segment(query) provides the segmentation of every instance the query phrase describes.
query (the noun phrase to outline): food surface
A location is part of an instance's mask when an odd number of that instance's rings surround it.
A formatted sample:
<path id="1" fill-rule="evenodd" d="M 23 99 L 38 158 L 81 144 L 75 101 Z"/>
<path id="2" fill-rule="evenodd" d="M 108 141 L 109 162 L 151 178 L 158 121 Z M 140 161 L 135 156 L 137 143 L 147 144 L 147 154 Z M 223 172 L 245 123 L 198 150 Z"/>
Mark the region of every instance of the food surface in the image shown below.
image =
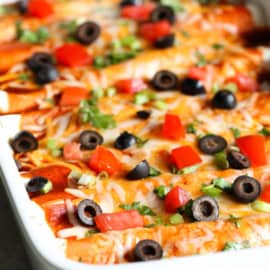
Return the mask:
<path id="1" fill-rule="evenodd" d="M 23 0 L 15 5 L 0 6 L 0 114 L 20 114 L 20 131 L 10 138 L 10 146 L 30 199 L 43 211 L 46 222 L 56 237 L 65 240 L 65 253 L 68 259 L 91 264 L 114 264 L 184 256 L 270 245 L 270 73 L 265 67 L 270 39 L 269 30 L 258 26 L 258 19 L 248 7 L 235 1 L 175 0 L 146 1 L 42 0 Z"/>

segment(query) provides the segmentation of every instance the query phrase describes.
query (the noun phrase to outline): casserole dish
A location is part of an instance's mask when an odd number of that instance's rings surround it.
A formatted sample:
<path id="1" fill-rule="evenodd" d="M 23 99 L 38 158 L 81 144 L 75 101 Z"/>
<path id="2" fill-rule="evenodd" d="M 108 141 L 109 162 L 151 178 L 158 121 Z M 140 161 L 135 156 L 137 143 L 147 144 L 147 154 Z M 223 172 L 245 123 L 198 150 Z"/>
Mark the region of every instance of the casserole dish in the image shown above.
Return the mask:
<path id="1" fill-rule="evenodd" d="M 1 149 L 0 160 L 2 177 L 19 223 L 28 247 L 31 258 L 35 269 L 74 269 L 78 270 L 89 269 L 99 269 L 112 268 L 123 269 L 127 267 L 134 269 L 146 267 L 169 267 L 176 270 L 179 266 L 184 269 L 194 269 L 204 265 L 211 269 L 215 267 L 224 268 L 241 266 L 244 259 L 246 267 L 258 267 L 269 250 L 269 248 L 261 248 L 242 251 L 233 254 L 227 253 L 189 257 L 176 259 L 165 259 L 159 262 L 152 262 L 126 265 L 108 266 L 99 266 L 85 265 L 68 260 L 61 251 L 61 246 L 63 249 L 63 243 L 60 239 L 55 239 L 45 223 L 42 219 L 42 215 L 35 206 L 29 199 L 24 189 L 23 182 L 19 183 L 15 180 L 20 178 L 9 147 L 7 142 L 19 131 L 19 116 L 15 115 L 10 115 L 1 117 L 1 141 L 0 139 Z M 255 6 L 257 7 L 252 6 L 252 9 L 257 10 L 259 15 L 258 23 L 260 23 L 262 17 L 270 18 L 265 14 L 268 10 L 265 1 L 256 1 Z M 270 237 L 265 235 L 267 239 Z"/>

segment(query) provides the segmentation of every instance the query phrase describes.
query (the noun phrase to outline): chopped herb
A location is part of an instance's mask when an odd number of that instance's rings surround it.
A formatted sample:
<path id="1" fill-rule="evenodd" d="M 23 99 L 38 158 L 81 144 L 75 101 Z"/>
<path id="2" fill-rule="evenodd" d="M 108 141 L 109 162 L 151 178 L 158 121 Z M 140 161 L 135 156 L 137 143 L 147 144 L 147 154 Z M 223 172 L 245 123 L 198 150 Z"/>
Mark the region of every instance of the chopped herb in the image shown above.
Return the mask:
<path id="1" fill-rule="evenodd" d="M 214 155 L 214 161 L 216 165 L 219 169 L 228 169 L 229 167 L 229 163 L 227 159 L 227 156 L 225 152 L 219 152 Z"/>
<path id="2" fill-rule="evenodd" d="M 227 83 L 227 84 L 223 86 L 223 90 L 224 89 L 228 90 L 234 93 L 238 91 L 238 87 L 236 83 L 230 82 L 231 83 Z"/>
<path id="3" fill-rule="evenodd" d="M 258 200 L 254 201 L 251 205 L 252 209 L 259 212 L 263 212 L 270 213 L 270 203 L 265 202 L 263 201 Z"/>
<path id="4" fill-rule="evenodd" d="M 135 104 L 138 105 L 142 105 L 149 102 L 154 100 L 156 99 L 156 95 L 155 92 L 154 92 L 150 90 L 147 89 L 143 90 L 135 94 L 134 101 Z"/>
<path id="5" fill-rule="evenodd" d="M 215 187 L 220 188 L 222 190 L 226 190 L 231 189 L 232 185 L 232 184 L 226 181 L 222 178 L 217 178 L 213 180 L 212 183 L 213 183 Z"/>
<path id="6" fill-rule="evenodd" d="M 174 11 L 179 12 L 184 12 L 185 10 L 183 6 L 181 4 L 179 0 L 160 0 L 160 3 L 161 5 L 165 5 L 171 7 Z"/>
<path id="7" fill-rule="evenodd" d="M 154 107 L 160 110 L 165 110 L 167 106 L 167 104 L 162 100 L 157 100 L 156 102 L 155 100 Z"/>
<path id="8" fill-rule="evenodd" d="M 20 21 L 19 20 L 16 24 L 17 38 L 22 42 L 34 44 L 41 44 L 45 42 L 49 37 L 49 32 L 47 28 L 42 26 L 43 27 L 39 27 L 36 31 L 32 31 L 27 29 L 23 29 Z"/>
<path id="9" fill-rule="evenodd" d="M 182 215 L 178 213 L 174 214 L 169 217 L 169 220 L 170 224 L 175 225 L 181 224 L 184 223 L 184 219 Z"/>
<path id="10" fill-rule="evenodd" d="M 189 38 L 190 37 L 190 33 L 184 30 L 181 30 L 181 33 L 184 37 Z"/>
<path id="11" fill-rule="evenodd" d="M 166 186 L 162 185 L 159 186 L 154 189 L 154 193 L 159 197 L 157 198 L 163 199 L 165 198 L 167 194 L 170 190 L 170 188 Z"/>
<path id="12" fill-rule="evenodd" d="M 134 135 L 136 139 L 136 145 L 140 148 L 144 146 L 149 140 L 150 139 L 143 139 L 139 137 Z"/>
<path id="13" fill-rule="evenodd" d="M 270 129 L 269 129 L 265 127 L 263 127 L 258 133 L 262 135 L 268 137 L 266 136 L 270 136 Z"/>
<path id="14" fill-rule="evenodd" d="M 22 81 L 26 81 L 29 80 L 29 74 L 25 73 L 21 73 L 18 77 L 18 79 Z"/>
<path id="15" fill-rule="evenodd" d="M 52 138 L 51 138 L 47 140 L 47 148 L 50 152 L 52 156 L 57 157 L 61 156 L 62 152 L 61 148 L 58 146 L 56 140 Z"/>
<path id="16" fill-rule="evenodd" d="M 142 215 L 146 215 L 153 216 L 157 215 L 152 211 L 152 209 L 147 206 L 142 204 L 139 202 L 134 202 L 131 204 L 121 204 L 119 207 L 125 210 L 136 210 Z"/>
<path id="17" fill-rule="evenodd" d="M 99 233 L 99 231 L 95 229 L 90 229 L 92 230 L 88 230 L 85 234 L 85 237 L 89 237 L 93 235 L 94 234 Z"/>
<path id="18" fill-rule="evenodd" d="M 91 123 L 94 127 L 102 129 L 114 128 L 116 127 L 116 123 L 112 115 L 105 114 L 100 111 L 97 105 L 97 103 L 96 99 L 90 99 L 86 100 L 82 100 L 80 104 L 79 112 L 80 120 L 84 123 Z"/>
<path id="19" fill-rule="evenodd" d="M 197 130 L 196 131 L 195 123 L 189 123 L 186 127 L 186 132 L 190 134 L 196 134 Z"/>
<path id="20" fill-rule="evenodd" d="M 237 138 L 241 136 L 241 133 L 239 129 L 234 127 L 230 128 L 235 138 Z"/>
<path id="21" fill-rule="evenodd" d="M 161 172 L 153 167 L 150 167 L 150 169 L 149 176 L 152 177 L 158 176 L 162 173 Z"/>
<path id="22" fill-rule="evenodd" d="M 205 194 L 212 197 L 219 197 L 221 195 L 222 191 L 220 188 L 215 187 L 215 185 L 213 184 L 208 185 L 206 184 L 202 184 L 201 191 Z"/>
<path id="23" fill-rule="evenodd" d="M 219 88 L 218 84 L 215 83 L 212 87 L 211 92 L 212 90 L 213 95 L 214 94 L 218 92 L 220 88 Z"/>
<path id="24" fill-rule="evenodd" d="M 207 61 L 204 55 L 202 54 L 198 51 L 196 53 L 197 60 L 198 58 L 197 67 L 205 67 L 203 66 L 207 65 Z"/>
<path id="25" fill-rule="evenodd" d="M 244 249 L 249 248 L 250 248 L 250 244 L 249 241 L 243 241 L 242 243 L 236 242 L 226 242 L 224 247 L 223 251 L 236 250 Z"/>
<path id="26" fill-rule="evenodd" d="M 224 45 L 219 43 L 214 43 L 212 46 L 213 48 L 217 50 L 225 48 L 224 47 Z"/>
<path id="27" fill-rule="evenodd" d="M 186 167 L 182 169 L 177 169 L 176 167 L 172 167 L 172 173 L 174 174 L 183 175 L 195 172 L 199 167 L 201 165 L 196 165 L 192 166 Z"/>
<path id="28" fill-rule="evenodd" d="M 240 223 L 240 218 L 231 214 L 229 217 L 229 221 L 230 221 L 235 224 L 236 228 L 240 228 L 241 224 Z"/>

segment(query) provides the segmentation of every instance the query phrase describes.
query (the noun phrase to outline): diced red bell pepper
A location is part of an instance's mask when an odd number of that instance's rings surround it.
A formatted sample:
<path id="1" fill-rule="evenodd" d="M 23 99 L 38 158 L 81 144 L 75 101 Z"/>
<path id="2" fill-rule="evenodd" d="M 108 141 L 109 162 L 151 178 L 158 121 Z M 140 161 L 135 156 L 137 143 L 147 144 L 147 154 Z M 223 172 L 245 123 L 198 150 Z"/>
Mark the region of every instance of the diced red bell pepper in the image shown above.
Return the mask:
<path id="1" fill-rule="evenodd" d="M 195 66 L 190 68 L 188 73 L 188 77 L 189 77 L 196 80 L 200 80 L 204 85 L 207 89 L 211 88 L 212 83 L 214 76 L 214 67 L 211 65 L 206 65 L 208 66 L 201 67 L 197 67 Z"/>
<path id="2" fill-rule="evenodd" d="M 81 160 L 83 156 L 83 154 L 80 148 L 80 144 L 75 142 L 71 142 L 66 144 L 63 149 L 63 155 L 66 160 L 70 160 L 74 161 L 77 160 Z"/>
<path id="3" fill-rule="evenodd" d="M 101 146 L 98 146 L 90 158 L 89 163 L 89 167 L 93 170 L 98 173 L 105 171 L 111 175 L 112 175 L 120 171 L 121 167 L 121 164 L 111 151 Z"/>
<path id="4" fill-rule="evenodd" d="M 178 186 L 177 186 L 172 189 L 172 190 L 168 192 L 165 198 L 165 208 L 167 212 L 172 213 L 176 212 L 178 208 L 182 207 L 183 206 L 188 202 L 190 198 L 187 192 Z"/>
<path id="5" fill-rule="evenodd" d="M 120 212 L 103 214 L 97 215 L 94 219 L 96 226 L 97 227 L 99 231 L 104 232 L 115 230 L 123 230 L 131 228 L 142 227 L 143 227 L 144 223 L 143 217 L 140 215 L 138 211 L 134 210 L 127 210 L 129 211 L 124 211 Z"/>
<path id="6" fill-rule="evenodd" d="M 163 37 L 171 33 L 171 27 L 170 23 L 166 20 L 161 20 L 163 21 L 153 22 L 149 22 L 145 23 L 140 26 L 139 32 L 142 37 L 150 42 L 154 42 Z"/>
<path id="7" fill-rule="evenodd" d="M 124 93 L 131 93 L 129 94 L 135 93 L 146 88 L 146 85 L 142 79 L 136 78 L 134 79 L 123 79 L 118 81 L 115 85 L 118 91 Z"/>
<path id="8" fill-rule="evenodd" d="M 195 165 L 201 163 L 202 160 L 201 159 L 199 154 L 190 146 L 182 146 L 172 150 L 171 155 L 171 160 L 174 165 L 179 169 L 183 169 L 183 168 Z"/>
<path id="9" fill-rule="evenodd" d="M 185 129 L 182 124 L 180 118 L 176 115 L 167 113 L 165 116 L 165 120 L 162 129 L 162 136 L 165 138 L 173 140 L 178 140 L 185 137 Z"/>
<path id="10" fill-rule="evenodd" d="M 62 95 L 60 101 L 60 106 L 75 106 L 79 105 L 81 100 L 86 99 L 87 99 L 89 95 L 89 91 L 87 89 L 79 87 L 67 87 L 62 90 Z"/>
<path id="11" fill-rule="evenodd" d="M 68 176 L 71 170 L 70 168 L 64 166 L 58 165 L 53 165 L 45 167 L 35 169 L 31 171 L 30 172 L 31 177 L 41 176 L 46 178 L 50 180 L 53 184 L 53 190 L 66 188 L 67 184 Z"/>
<path id="12" fill-rule="evenodd" d="M 34 17 L 37 17 L 42 19 L 48 17 L 54 13 L 53 4 L 52 6 L 52 1 L 48 0 L 30 0 L 28 4 L 28 14 Z"/>
<path id="13" fill-rule="evenodd" d="M 254 79 L 246 75 L 242 74 L 237 74 L 236 76 L 229 78 L 225 81 L 228 83 L 235 83 L 237 86 L 240 92 L 254 92 L 259 90 L 259 86 L 258 82 Z"/>
<path id="14" fill-rule="evenodd" d="M 156 6 L 151 3 L 146 3 L 148 4 L 140 5 L 130 5 L 126 6 L 121 9 L 121 17 L 131 19 L 138 21 L 144 21 L 149 19 L 151 13 L 155 7 Z"/>
<path id="15" fill-rule="evenodd" d="M 55 56 L 57 60 L 58 63 L 69 67 L 77 67 L 87 65 L 91 65 L 93 61 L 93 60 L 92 56 L 88 54 L 86 48 L 79 44 L 75 43 L 67 43 L 55 49 Z"/>
<path id="16" fill-rule="evenodd" d="M 265 187 L 261 195 L 260 199 L 268 203 L 270 203 L 270 185 L 266 187 Z"/>
<path id="17" fill-rule="evenodd" d="M 240 137 L 236 139 L 236 144 L 239 148 L 242 153 L 248 157 L 251 162 L 252 167 L 256 167 L 266 165 L 267 163 L 266 153 L 265 146 L 265 140 L 264 136 L 260 135 L 250 135 L 246 136 Z"/>

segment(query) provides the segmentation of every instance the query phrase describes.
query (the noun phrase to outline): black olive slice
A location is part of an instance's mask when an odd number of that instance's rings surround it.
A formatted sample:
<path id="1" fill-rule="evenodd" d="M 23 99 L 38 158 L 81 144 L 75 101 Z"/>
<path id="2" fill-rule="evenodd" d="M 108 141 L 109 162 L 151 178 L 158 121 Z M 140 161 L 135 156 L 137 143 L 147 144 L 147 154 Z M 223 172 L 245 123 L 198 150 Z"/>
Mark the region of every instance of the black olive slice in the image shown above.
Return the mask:
<path id="1" fill-rule="evenodd" d="M 237 177 L 234 182 L 232 187 L 232 191 L 236 199 L 240 202 L 245 203 L 249 203 L 254 201 L 260 196 L 261 190 L 261 186 L 259 181 L 254 178 L 250 177 L 246 175 L 242 175 L 242 176 Z"/>
<path id="2" fill-rule="evenodd" d="M 94 217 L 102 213 L 102 209 L 101 208 L 98 204 L 93 201 L 89 199 L 84 199 L 78 204 L 77 209 L 77 215 L 80 222 L 84 225 L 89 226 L 93 226 L 95 225 L 94 221 Z"/>
<path id="3" fill-rule="evenodd" d="M 207 135 L 199 139 L 198 145 L 200 150 L 204 153 L 207 154 L 214 154 L 222 151 L 227 147 L 227 143 L 225 139 L 223 137 L 216 135 Z"/>
<path id="4" fill-rule="evenodd" d="M 228 109 L 226 110 L 234 109 L 237 105 L 237 100 L 235 96 L 231 91 L 227 90 L 219 90 L 214 96 L 212 100 L 212 104 L 214 108 L 223 109 Z"/>
<path id="5" fill-rule="evenodd" d="M 142 240 L 137 243 L 134 250 L 134 260 L 137 261 L 145 261 L 161 259 L 163 255 L 163 250 L 160 244 L 157 242 L 153 240 L 152 240 L 144 239 L 146 240 Z"/>
<path id="6" fill-rule="evenodd" d="M 38 53 L 34 53 L 26 62 L 27 67 L 31 70 L 31 71 L 36 72 L 43 68 L 45 66 L 51 66 L 54 64 L 52 56 L 50 54 L 43 52 L 36 52 Z"/>
<path id="7" fill-rule="evenodd" d="M 102 136 L 102 135 L 95 131 L 91 130 L 86 130 L 82 132 L 81 132 L 79 137 L 79 141 L 81 145 L 81 149 L 86 150 L 92 150 L 96 148 L 97 146 L 102 144 L 104 140 Z"/>
<path id="8" fill-rule="evenodd" d="M 38 193 L 36 192 L 42 193 L 44 194 L 49 192 L 52 188 L 52 183 L 46 178 L 39 176 L 38 177 L 34 177 L 31 179 L 29 181 L 26 186 L 26 188 L 27 192 L 32 193 Z"/>
<path id="9" fill-rule="evenodd" d="M 169 34 L 165 36 L 160 38 L 155 41 L 154 46 L 155 47 L 159 49 L 163 49 L 172 47 L 174 45 L 175 39 L 175 35 L 173 34 Z"/>
<path id="10" fill-rule="evenodd" d="M 12 139 L 10 143 L 12 148 L 15 151 L 13 152 L 20 153 L 27 152 L 35 150 L 38 148 L 38 142 L 36 138 L 30 132 L 26 131 L 21 131 Z"/>
<path id="11" fill-rule="evenodd" d="M 151 13 L 150 17 L 152 22 L 155 22 L 163 20 L 167 20 L 170 24 L 174 24 L 175 22 L 175 13 L 173 9 L 171 7 L 163 5 L 159 5 L 161 6 L 156 7 Z"/>
<path id="12" fill-rule="evenodd" d="M 114 144 L 114 147 L 120 150 L 123 150 L 128 148 L 135 144 L 136 144 L 137 141 L 135 136 L 132 134 L 126 131 L 120 134 L 120 135 L 116 140 Z"/>
<path id="13" fill-rule="evenodd" d="M 27 13 L 28 9 L 29 0 L 20 0 L 16 5 L 20 13 L 23 14 Z"/>
<path id="14" fill-rule="evenodd" d="M 77 29 L 75 35 L 76 39 L 82 44 L 85 45 L 89 45 L 95 41 L 96 41 L 100 34 L 101 30 L 100 26 L 94 22 L 89 21 L 80 25 Z"/>
<path id="15" fill-rule="evenodd" d="M 199 80 L 194 79 L 190 78 L 186 78 L 182 81 L 181 86 L 181 92 L 184 94 L 192 96 L 201 95 L 205 94 L 206 92 L 206 90 L 202 82 Z"/>
<path id="16" fill-rule="evenodd" d="M 246 156 L 240 152 L 233 150 L 232 150 L 227 153 L 227 159 L 231 168 L 236 169 L 245 169 L 250 167 L 250 161 L 247 156 Z"/>
<path id="17" fill-rule="evenodd" d="M 154 76 L 151 82 L 154 89 L 155 88 L 157 90 L 172 90 L 177 88 L 178 84 L 178 79 L 176 75 L 172 72 L 167 70 L 160 70 L 162 71 L 158 71 Z"/>
<path id="18" fill-rule="evenodd" d="M 51 66 L 44 66 L 36 72 L 35 77 L 35 82 L 40 85 L 42 85 L 53 82 L 54 81 L 58 78 L 59 75 L 58 72 L 55 67 Z"/>
<path id="19" fill-rule="evenodd" d="M 218 219 L 219 215 L 219 207 L 217 202 L 214 198 L 204 195 L 206 196 L 202 196 L 193 201 L 192 208 L 192 212 L 193 218 L 197 221 L 213 221 Z"/>
<path id="20" fill-rule="evenodd" d="M 148 119 L 151 115 L 151 111 L 149 110 L 140 110 L 142 111 L 137 111 L 137 113 L 136 114 L 138 118 L 143 119 Z"/>
<path id="21" fill-rule="evenodd" d="M 127 179 L 132 180 L 137 180 L 145 178 L 149 176 L 150 171 L 150 167 L 147 161 L 145 160 L 143 160 L 134 168 L 127 174 Z"/>

